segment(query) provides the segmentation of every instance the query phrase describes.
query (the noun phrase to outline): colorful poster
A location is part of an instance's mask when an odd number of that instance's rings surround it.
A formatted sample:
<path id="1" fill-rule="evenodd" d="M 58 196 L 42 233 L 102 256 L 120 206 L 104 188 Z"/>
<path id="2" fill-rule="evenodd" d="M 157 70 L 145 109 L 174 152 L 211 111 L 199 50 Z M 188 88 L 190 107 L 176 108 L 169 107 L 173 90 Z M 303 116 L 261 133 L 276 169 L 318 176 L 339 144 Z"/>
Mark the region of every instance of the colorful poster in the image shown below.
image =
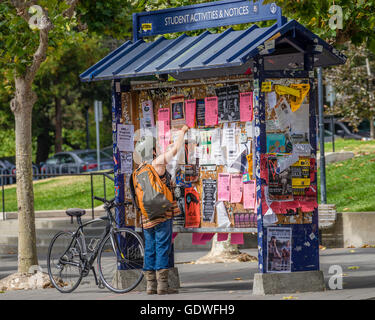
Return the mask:
<path id="1" fill-rule="evenodd" d="M 193 100 L 186 100 L 185 103 L 186 122 L 187 126 L 191 127 L 189 128 L 193 128 L 195 127 L 196 111 L 196 99 L 191 99 Z"/>
<path id="2" fill-rule="evenodd" d="M 293 195 L 300 196 L 306 195 L 305 194 L 306 188 L 308 188 L 309 187 L 311 182 L 310 177 L 310 158 L 301 158 L 301 159 L 291 166 L 292 185 L 293 191 Z"/>
<path id="3" fill-rule="evenodd" d="M 170 109 L 168 108 L 162 108 L 158 110 L 158 129 L 159 143 L 163 153 L 165 151 L 170 142 Z"/>
<path id="4" fill-rule="evenodd" d="M 198 176 L 199 176 L 198 170 L 196 165 L 185 165 L 184 168 L 185 173 L 184 178 L 184 182 L 187 183 L 195 182 L 198 180 Z"/>
<path id="5" fill-rule="evenodd" d="M 267 134 L 267 153 L 285 153 L 286 151 L 286 139 L 284 134 Z"/>
<path id="6" fill-rule="evenodd" d="M 186 188 L 185 191 L 185 227 L 188 228 L 199 228 L 200 226 L 200 206 L 199 195 L 197 191 L 192 187 L 190 188 Z"/>
<path id="7" fill-rule="evenodd" d="M 292 252 L 291 248 L 292 230 L 291 228 L 269 227 L 267 229 L 267 273 L 280 273 L 291 272 L 291 258 Z"/>
<path id="8" fill-rule="evenodd" d="M 253 93 L 251 92 L 248 92 L 244 93 L 240 93 L 240 121 L 243 122 L 252 121 L 253 119 Z"/>
<path id="9" fill-rule="evenodd" d="M 241 174 L 232 174 L 231 177 L 231 203 L 239 203 L 242 201 L 243 185 L 243 175 Z"/>
<path id="10" fill-rule="evenodd" d="M 173 96 L 170 98 L 172 117 L 172 126 L 175 127 L 181 126 L 185 124 L 186 123 L 185 119 L 184 96 Z"/>
<path id="11" fill-rule="evenodd" d="M 256 182 L 255 180 L 251 180 L 250 182 L 243 184 L 243 203 L 244 209 L 250 209 L 254 210 L 255 209 L 256 195 Z"/>
<path id="12" fill-rule="evenodd" d="M 118 148 L 120 151 L 129 152 L 133 152 L 134 150 L 134 125 L 128 125 L 118 124 L 117 127 L 117 144 Z"/>
<path id="13" fill-rule="evenodd" d="M 202 211 L 203 221 L 206 222 L 214 222 L 215 214 L 215 207 L 217 195 L 217 181 L 212 179 L 203 179 L 202 182 Z"/>
<path id="14" fill-rule="evenodd" d="M 209 98 L 205 98 L 205 125 L 208 126 L 214 126 L 218 124 L 218 97 L 207 97 Z"/>
<path id="15" fill-rule="evenodd" d="M 293 201 L 292 183 L 291 170 L 288 168 L 278 175 L 278 170 L 277 157 L 269 157 L 267 161 L 268 171 L 268 193 L 270 201 Z"/>
<path id="16" fill-rule="evenodd" d="M 200 131 L 200 145 L 202 152 L 199 163 L 202 165 L 206 165 L 215 164 L 212 149 L 212 139 L 213 131 L 215 130 L 202 130 L 204 131 Z"/>
<path id="17" fill-rule="evenodd" d="M 197 126 L 200 127 L 204 127 L 205 125 L 205 100 L 203 99 L 198 99 L 200 100 L 196 100 L 196 116 Z"/>
<path id="18" fill-rule="evenodd" d="M 225 201 L 229 202 L 230 200 L 230 182 L 231 177 L 230 174 L 224 173 L 219 173 L 218 176 L 218 201 Z"/>

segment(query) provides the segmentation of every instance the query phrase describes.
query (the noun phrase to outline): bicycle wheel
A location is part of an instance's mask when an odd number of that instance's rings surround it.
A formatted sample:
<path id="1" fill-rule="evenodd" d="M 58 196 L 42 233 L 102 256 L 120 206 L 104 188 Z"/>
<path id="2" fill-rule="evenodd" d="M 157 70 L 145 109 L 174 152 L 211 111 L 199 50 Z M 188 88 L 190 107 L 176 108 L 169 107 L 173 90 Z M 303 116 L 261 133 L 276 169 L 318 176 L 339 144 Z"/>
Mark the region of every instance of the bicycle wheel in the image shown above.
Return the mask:
<path id="1" fill-rule="evenodd" d="M 111 233 L 105 238 L 100 247 L 97 259 L 99 274 L 105 286 L 110 290 L 116 293 L 125 293 L 134 289 L 141 281 L 143 277 L 143 270 L 144 248 L 142 238 L 135 232 L 133 230 L 124 228 L 116 230 L 112 235 Z"/>
<path id="2" fill-rule="evenodd" d="M 53 285 L 57 290 L 63 293 L 69 293 L 75 290 L 82 280 L 82 265 L 80 257 L 81 251 L 80 246 L 76 239 L 74 239 L 72 233 L 62 231 L 55 235 L 50 244 L 48 252 L 47 261 L 48 274 Z"/>

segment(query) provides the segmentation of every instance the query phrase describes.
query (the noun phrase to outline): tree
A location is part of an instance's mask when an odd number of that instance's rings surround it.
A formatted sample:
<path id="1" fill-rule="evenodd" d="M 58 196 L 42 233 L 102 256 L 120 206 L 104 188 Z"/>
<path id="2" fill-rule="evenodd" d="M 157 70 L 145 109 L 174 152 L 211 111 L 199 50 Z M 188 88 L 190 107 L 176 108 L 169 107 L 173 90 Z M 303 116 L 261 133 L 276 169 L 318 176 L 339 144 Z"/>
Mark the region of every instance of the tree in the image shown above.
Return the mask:
<path id="1" fill-rule="evenodd" d="M 346 120 L 356 129 L 362 119 L 368 119 L 370 123 L 371 138 L 375 139 L 374 120 L 375 122 L 375 87 L 373 81 L 374 78 L 369 77 L 366 59 L 368 60 L 370 71 L 375 72 L 375 55 L 368 50 L 365 45 L 355 46 L 350 44 L 344 52 L 348 58 L 347 63 L 344 65 L 335 67 L 326 73 L 326 78 L 335 88 L 338 93 L 336 101 L 333 110 L 327 110 L 330 114 L 342 116 Z"/>
<path id="2" fill-rule="evenodd" d="M 10 105 L 15 120 L 17 183 L 17 193 L 19 228 L 19 240 L 18 271 L 23 273 L 27 272 L 31 266 L 37 264 L 34 206 L 32 175 L 32 111 L 37 98 L 33 86 L 35 78 L 41 66 L 51 51 L 67 42 L 74 43 L 77 37 L 84 37 L 87 33 L 87 28 L 92 27 L 97 32 L 103 33 L 109 36 L 124 37 L 129 34 L 129 25 L 126 25 L 126 18 L 131 9 L 136 10 L 136 6 L 132 7 L 130 3 L 119 0 L 103 1 L 83 1 L 78 9 L 79 0 L 0 0 L 0 35 L 4 40 L 0 42 L 0 70 L 7 75 L 14 97 L 11 101 Z M 112 29 L 120 31 L 112 34 Z M 94 16 L 103 20 L 95 20 Z"/>

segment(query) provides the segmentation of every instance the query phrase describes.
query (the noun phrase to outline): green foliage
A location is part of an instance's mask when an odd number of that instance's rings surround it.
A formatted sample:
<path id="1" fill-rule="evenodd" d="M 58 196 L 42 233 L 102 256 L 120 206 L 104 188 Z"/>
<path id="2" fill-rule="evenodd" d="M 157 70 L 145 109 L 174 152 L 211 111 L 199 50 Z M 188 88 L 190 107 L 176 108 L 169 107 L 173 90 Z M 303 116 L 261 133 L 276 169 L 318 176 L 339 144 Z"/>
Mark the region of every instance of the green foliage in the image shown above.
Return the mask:
<path id="1" fill-rule="evenodd" d="M 325 77 L 333 86 L 338 95 L 335 103 L 333 109 L 326 107 L 326 113 L 342 116 L 356 128 L 363 119 L 370 119 L 375 116 L 375 85 L 371 85 L 367 71 L 366 62 L 366 58 L 369 58 L 370 68 L 374 74 L 375 70 L 375 55 L 370 52 L 364 45 L 356 46 L 352 45 L 348 45 L 347 49 L 342 52 L 348 57 L 346 64 L 334 67 L 325 72 Z"/>
<path id="2" fill-rule="evenodd" d="M 283 10 L 283 15 L 296 20 L 324 39 L 337 44 L 341 44 L 350 41 L 355 45 L 359 45 L 365 42 L 375 53 L 375 0 L 337 0 L 333 1 L 327 0 L 297 0 L 293 1 L 287 0 L 266 0 L 265 3 L 276 2 Z M 343 14 L 343 29 L 330 28 L 329 23 L 330 19 L 334 20 L 334 16 L 335 12 L 330 13 L 329 10 L 332 5 L 337 5 L 341 7 Z"/>

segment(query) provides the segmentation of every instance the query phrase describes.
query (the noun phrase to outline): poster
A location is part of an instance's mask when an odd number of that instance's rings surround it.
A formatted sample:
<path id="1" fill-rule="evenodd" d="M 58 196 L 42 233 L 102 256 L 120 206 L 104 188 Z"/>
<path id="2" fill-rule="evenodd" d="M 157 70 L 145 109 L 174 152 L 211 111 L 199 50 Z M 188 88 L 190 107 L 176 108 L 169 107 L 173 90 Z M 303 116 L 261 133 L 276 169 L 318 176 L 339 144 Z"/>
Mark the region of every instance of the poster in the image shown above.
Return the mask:
<path id="1" fill-rule="evenodd" d="M 121 160 L 121 173 L 124 174 L 131 174 L 133 171 L 133 159 L 132 152 L 120 152 Z"/>
<path id="2" fill-rule="evenodd" d="M 238 121 L 240 121 L 240 112 L 239 93 L 239 89 L 237 85 L 226 87 L 216 89 L 215 91 L 218 98 L 218 103 L 219 123 Z"/>
<path id="3" fill-rule="evenodd" d="M 217 181 L 212 179 L 203 179 L 202 182 L 202 211 L 203 221 L 206 222 L 214 222 L 215 207 L 217 195 Z"/>
<path id="4" fill-rule="evenodd" d="M 252 121 L 253 119 L 253 93 L 251 92 L 248 92 L 244 93 L 240 93 L 240 121 L 243 122 Z"/>
<path id="5" fill-rule="evenodd" d="M 268 175 L 268 193 L 270 201 L 293 201 L 292 181 L 291 172 L 290 168 L 285 169 L 282 173 L 278 174 L 277 171 L 278 166 L 277 163 L 277 157 L 270 157 L 267 159 Z"/>
<path id="6" fill-rule="evenodd" d="M 243 175 L 241 174 L 232 174 L 231 177 L 231 203 L 240 203 L 242 199 L 243 187 Z"/>
<path id="7" fill-rule="evenodd" d="M 200 131 L 200 145 L 202 153 L 200 159 L 200 165 L 204 165 L 215 164 L 213 155 L 212 144 L 212 137 L 214 130 L 204 130 Z"/>
<path id="8" fill-rule="evenodd" d="M 117 142 L 118 148 L 120 151 L 129 152 L 133 152 L 134 150 L 134 125 L 128 125 L 118 124 L 117 127 Z"/>
<path id="9" fill-rule="evenodd" d="M 254 210 L 255 209 L 256 197 L 256 181 L 254 180 L 252 180 L 247 183 L 244 183 L 243 186 L 243 203 L 244 209 L 250 209 Z"/>
<path id="10" fill-rule="evenodd" d="M 197 181 L 199 176 L 198 169 L 196 165 L 185 165 L 184 168 L 185 174 L 184 178 L 184 182 L 187 183 L 195 182 Z"/>
<path id="11" fill-rule="evenodd" d="M 267 153 L 285 153 L 286 151 L 286 139 L 284 134 L 267 134 Z"/>
<path id="12" fill-rule="evenodd" d="M 175 127 L 182 126 L 186 123 L 185 116 L 184 100 L 184 96 L 172 96 L 170 99 L 171 106 L 172 120 L 172 127 Z"/>
<path id="13" fill-rule="evenodd" d="M 161 148 L 162 152 L 164 152 L 169 144 L 170 140 L 170 109 L 168 108 L 162 108 L 158 110 L 158 128 L 159 144 Z"/>
<path id="14" fill-rule="evenodd" d="M 218 98 L 216 97 L 207 97 L 209 98 L 205 98 L 205 126 L 214 126 L 218 124 Z"/>
<path id="15" fill-rule="evenodd" d="M 291 108 L 288 102 L 284 96 L 278 101 L 278 102 L 274 110 L 275 110 L 277 119 L 276 123 L 278 128 L 281 130 L 285 130 L 287 127 L 291 128 L 291 124 L 292 114 Z"/>
<path id="16" fill-rule="evenodd" d="M 143 126 L 142 128 L 144 129 L 151 128 L 155 126 L 154 119 L 153 106 L 153 102 L 150 100 L 142 102 L 142 110 L 143 120 L 142 122 Z"/>
<path id="17" fill-rule="evenodd" d="M 311 182 L 310 177 L 310 159 L 308 158 L 301 158 L 301 159 L 291 166 L 292 185 L 293 191 L 293 195 L 300 196 L 306 195 L 305 194 L 306 188 L 308 188 L 309 187 Z"/>
<path id="18" fill-rule="evenodd" d="M 269 227 L 267 229 L 267 272 L 274 273 L 291 272 L 291 255 L 292 251 L 291 248 L 292 230 L 291 228 Z"/>
<path id="19" fill-rule="evenodd" d="M 230 182 L 231 177 L 230 174 L 226 173 L 219 173 L 218 176 L 218 201 L 225 201 L 229 202 L 230 200 Z"/>
<path id="20" fill-rule="evenodd" d="M 205 101 L 204 99 L 200 99 L 196 101 L 196 116 L 197 126 L 200 127 L 204 127 L 205 125 Z"/>
<path id="21" fill-rule="evenodd" d="M 184 226 L 185 222 L 185 189 L 183 186 L 179 186 L 174 189 L 174 193 L 177 204 L 180 211 L 180 214 L 176 216 L 174 216 L 173 220 L 173 224 L 176 225 Z"/>
<path id="22" fill-rule="evenodd" d="M 197 191 L 192 187 L 190 188 L 186 188 L 185 191 L 185 227 L 188 228 L 199 228 L 200 226 L 200 206 L 199 195 Z"/>
<path id="23" fill-rule="evenodd" d="M 196 111 L 196 99 L 192 99 L 190 100 L 186 100 L 185 103 L 186 122 L 186 124 L 189 128 L 193 128 L 195 127 Z"/>

